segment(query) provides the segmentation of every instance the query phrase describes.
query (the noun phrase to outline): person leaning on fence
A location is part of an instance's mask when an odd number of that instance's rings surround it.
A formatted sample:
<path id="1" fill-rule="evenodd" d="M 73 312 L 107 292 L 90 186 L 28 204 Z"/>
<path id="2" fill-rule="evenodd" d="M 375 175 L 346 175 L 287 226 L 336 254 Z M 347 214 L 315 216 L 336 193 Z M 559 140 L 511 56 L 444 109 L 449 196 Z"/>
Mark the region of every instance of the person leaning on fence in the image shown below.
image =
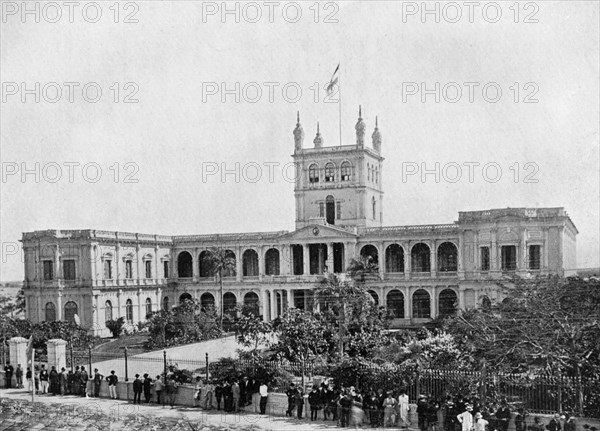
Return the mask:
<path id="1" fill-rule="evenodd" d="M 202 380 L 200 376 L 197 376 L 195 380 L 193 396 L 193 407 L 200 406 L 200 402 L 202 394 L 203 386 Z"/>
<path id="2" fill-rule="evenodd" d="M 146 372 L 143 377 L 144 377 L 143 384 L 143 390 L 146 404 L 150 403 L 151 397 L 152 380 Z"/>
<path id="3" fill-rule="evenodd" d="M 141 396 L 143 389 L 143 384 L 139 374 L 135 374 L 135 378 L 133 382 L 133 388 L 134 396 L 133 403 L 136 404 L 140 404 L 141 402 Z"/>
<path id="4" fill-rule="evenodd" d="M 108 382 L 109 395 L 111 399 L 117 399 L 117 396 L 116 389 L 118 381 L 118 377 L 116 375 L 114 370 L 111 370 L 110 375 L 106 377 L 106 381 Z"/>
<path id="5" fill-rule="evenodd" d="M 94 388 L 93 392 L 93 396 L 97 398 L 98 397 L 99 397 L 102 380 L 105 379 L 103 375 L 99 373 L 98 368 L 94 369 L 94 375 L 92 379 L 93 383 L 93 388 Z"/>
<path id="6" fill-rule="evenodd" d="M 288 407 L 286 411 L 286 416 L 293 416 L 293 409 L 294 411 L 296 405 L 295 400 L 296 395 L 297 391 L 296 387 L 294 383 L 291 383 L 286 393 L 287 398 L 288 402 Z"/>
<path id="7" fill-rule="evenodd" d="M 472 411 L 473 409 L 471 405 L 467 404 L 465 408 L 465 411 L 458 415 L 457 414 L 457 418 L 461 426 L 462 431 L 472 431 L 473 429 L 473 418 Z"/>
<path id="8" fill-rule="evenodd" d="M 173 375 L 171 378 L 167 379 L 166 387 L 167 389 L 167 393 L 169 401 L 171 408 L 174 408 L 175 400 L 178 388 L 178 384 Z"/>
<path id="9" fill-rule="evenodd" d="M 154 390 L 157 398 L 157 404 L 161 404 L 161 395 L 163 392 L 165 386 L 160 375 L 156 375 L 156 379 L 153 383 Z"/>

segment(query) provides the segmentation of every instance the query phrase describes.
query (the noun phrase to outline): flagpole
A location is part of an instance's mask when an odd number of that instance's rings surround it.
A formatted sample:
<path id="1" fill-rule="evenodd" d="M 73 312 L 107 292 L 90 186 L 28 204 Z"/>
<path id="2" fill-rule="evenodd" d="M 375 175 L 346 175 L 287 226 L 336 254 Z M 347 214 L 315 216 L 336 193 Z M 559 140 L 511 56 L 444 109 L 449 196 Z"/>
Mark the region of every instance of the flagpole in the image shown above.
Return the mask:
<path id="1" fill-rule="evenodd" d="M 342 146 L 342 125 L 341 118 L 342 108 L 341 79 L 341 66 L 340 68 L 338 81 L 339 101 L 339 133 L 340 149 Z"/>
<path id="2" fill-rule="evenodd" d="M 32 343 L 31 347 L 32 351 L 31 356 L 31 361 L 32 381 L 32 404 L 34 404 L 36 387 L 35 383 L 35 350 Z"/>

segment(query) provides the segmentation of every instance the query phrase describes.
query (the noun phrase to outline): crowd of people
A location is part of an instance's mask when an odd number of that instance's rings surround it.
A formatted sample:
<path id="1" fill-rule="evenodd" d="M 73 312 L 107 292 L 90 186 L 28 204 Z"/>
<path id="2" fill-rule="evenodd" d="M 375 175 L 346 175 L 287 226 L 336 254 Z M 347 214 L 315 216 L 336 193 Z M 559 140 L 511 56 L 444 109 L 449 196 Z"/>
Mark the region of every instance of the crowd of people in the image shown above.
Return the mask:
<path id="1" fill-rule="evenodd" d="M 556 414 L 546 425 L 538 415 L 528 424 L 526 412 L 521 408 L 514 413 L 505 399 L 498 404 L 481 403 L 477 397 L 467 398 L 460 395 L 437 399 L 423 394 L 419 396 L 415 407 L 410 405 L 406 390 L 384 392 L 382 388 L 363 391 L 355 387 L 336 387 L 331 381 L 325 381 L 318 385 L 304 387 L 291 383 L 286 393 L 287 399 L 286 416 L 302 419 L 310 411 L 310 421 L 332 421 L 340 427 L 359 427 L 364 425 L 377 428 L 405 428 L 417 426 L 420 431 L 507 431 L 511 420 L 514 420 L 515 431 L 576 431 L 575 416 Z M 5 367 L 6 388 L 11 388 L 14 373 L 17 388 L 24 388 L 23 374 L 30 392 L 34 390 L 38 394 L 88 396 L 99 397 L 102 382 L 107 381 L 110 399 L 119 399 L 117 384 L 119 380 L 113 369 L 106 378 L 97 369 L 89 376 L 85 366 L 77 366 L 67 372 L 63 366 L 59 372 L 53 365 L 48 372 L 45 365 L 36 365 L 32 371 L 30 366 L 24 373 L 20 363 L 15 370 L 8 362 Z M 267 383 L 248 377 L 213 380 L 197 376 L 194 381 L 193 405 L 207 410 L 216 409 L 234 413 L 253 403 L 253 394 L 260 394 L 259 409 L 261 414 L 265 414 L 269 393 Z M 178 375 L 176 366 L 169 366 L 166 373 L 153 378 L 147 373 L 142 376 L 136 373 L 133 383 L 133 403 L 142 403 L 142 393 L 146 403 L 169 404 L 173 409 L 181 382 Z"/>

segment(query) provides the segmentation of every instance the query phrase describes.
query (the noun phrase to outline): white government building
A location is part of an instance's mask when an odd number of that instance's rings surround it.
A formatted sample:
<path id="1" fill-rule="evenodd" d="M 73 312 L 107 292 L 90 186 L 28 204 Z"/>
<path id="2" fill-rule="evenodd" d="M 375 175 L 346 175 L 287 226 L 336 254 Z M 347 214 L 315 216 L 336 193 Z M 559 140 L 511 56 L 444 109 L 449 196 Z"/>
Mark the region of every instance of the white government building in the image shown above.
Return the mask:
<path id="1" fill-rule="evenodd" d="M 365 124 L 359 113 L 355 144 L 325 148 L 318 130 L 311 149 L 303 147 L 304 133 L 299 119 L 293 133 L 295 142 L 294 161 L 298 172 L 295 185 L 295 231 L 170 236 L 96 230 L 46 230 L 23 233 L 26 311 L 27 317 L 35 322 L 47 320 L 73 320 L 77 313 L 82 324 L 98 335 L 110 336 L 104 321 L 122 316 L 132 324 L 145 320 L 148 312 L 172 306 L 187 297 L 197 298 L 202 304 L 220 307 L 219 282 L 208 269 L 202 253 L 214 246 L 227 249 L 236 262 L 236 269 L 224 275 L 224 306 L 226 310 L 240 303 L 253 307 L 266 320 L 274 319 L 288 307 L 307 308 L 317 283 L 326 270 L 342 274 L 352 258 L 369 255 L 378 265 L 379 277 L 369 277 L 367 285 L 374 300 L 394 313 L 393 326 L 413 326 L 454 311 L 502 300 L 496 281 L 512 274 L 523 276 L 553 274 L 570 275 L 576 267 L 576 227 L 563 208 L 513 208 L 460 212 L 456 222 L 445 224 L 405 226 L 383 226 L 383 158 L 381 154 L 382 138 L 377 126 L 372 134 L 372 146 L 365 146 Z"/>

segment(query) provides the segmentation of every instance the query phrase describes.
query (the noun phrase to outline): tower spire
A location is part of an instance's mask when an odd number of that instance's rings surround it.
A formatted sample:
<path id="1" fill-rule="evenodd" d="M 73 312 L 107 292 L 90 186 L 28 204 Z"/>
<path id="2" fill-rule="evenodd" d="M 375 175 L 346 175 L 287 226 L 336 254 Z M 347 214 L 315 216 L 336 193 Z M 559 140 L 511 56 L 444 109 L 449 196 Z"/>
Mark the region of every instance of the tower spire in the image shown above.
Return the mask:
<path id="1" fill-rule="evenodd" d="M 320 133 L 320 126 L 318 121 L 317 123 L 317 132 L 315 137 L 313 141 L 314 145 L 314 148 L 322 148 L 323 140 L 323 139 Z"/>
<path id="2" fill-rule="evenodd" d="M 376 116 L 375 128 L 373 133 L 372 135 L 372 139 L 373 149 L 378 152 L 381 152 L 382 137 L 380 132 L 378 128 L 378 117 Z"/>
<path id="3" fill-rule="evenodd" d="M 301 151 L 303 146 L 304 136 L 304 132 L 302 127 L 300 123 L 300 118 L 299 111 L 297 111 L 297 122 L 296 127 L 293 132 L 295 144 L 295 151 Z"/>
<path id="4" fill-rule="evenodd" d="M 364 146 L 364 139 L 366 126 L 362 118 L 362 108 L 360 104 L 359 106 L 359 117 L 357 122 L 355 126 L 356 135 L 357 147 L 359 148 L 363 148 Z"/>

